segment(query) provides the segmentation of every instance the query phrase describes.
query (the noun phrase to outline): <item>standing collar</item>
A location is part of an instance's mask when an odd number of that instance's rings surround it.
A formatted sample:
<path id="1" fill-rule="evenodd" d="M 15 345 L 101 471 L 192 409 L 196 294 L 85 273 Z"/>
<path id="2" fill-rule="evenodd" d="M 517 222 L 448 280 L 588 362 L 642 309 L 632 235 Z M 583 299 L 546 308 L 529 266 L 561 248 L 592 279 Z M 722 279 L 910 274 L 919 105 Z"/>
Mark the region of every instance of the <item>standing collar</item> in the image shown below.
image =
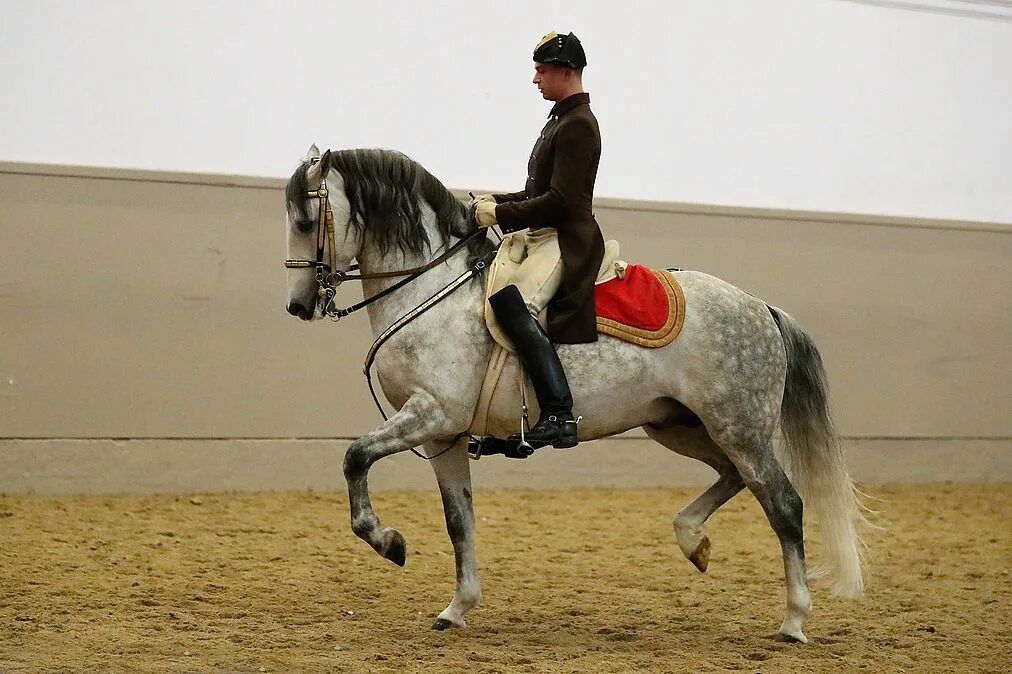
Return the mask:
<path id="1" fill-rule="evenodd" d="M 557 117 L 562 115 L 581 104 L 590 104 L 590 97 L 589 93 L 584 92 L 571 95 L 555 104 L 549 113 L 549 117 Z"/>

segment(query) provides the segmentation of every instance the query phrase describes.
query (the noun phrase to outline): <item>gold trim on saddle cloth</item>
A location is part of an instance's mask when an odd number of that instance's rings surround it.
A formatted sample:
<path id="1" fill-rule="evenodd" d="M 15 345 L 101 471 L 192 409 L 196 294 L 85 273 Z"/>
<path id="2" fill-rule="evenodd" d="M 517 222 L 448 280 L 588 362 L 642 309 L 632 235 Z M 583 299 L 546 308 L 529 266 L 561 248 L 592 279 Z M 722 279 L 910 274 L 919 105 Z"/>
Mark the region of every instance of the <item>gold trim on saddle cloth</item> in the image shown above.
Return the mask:
<path id="1" fill-rule="evenodd" d="M 669 312 L 666 323 L 660 328 L 653 331 L 632 327 L 607 318 L 597 317 L 597 331 L 646 348 L 660 348 L 672 342 L 679 334 L 685 319 L 685 301 L 683 291 L 675 278 L 669 272 L 662 270 L 651 270 L 662 286 L 668 299 Z"/>

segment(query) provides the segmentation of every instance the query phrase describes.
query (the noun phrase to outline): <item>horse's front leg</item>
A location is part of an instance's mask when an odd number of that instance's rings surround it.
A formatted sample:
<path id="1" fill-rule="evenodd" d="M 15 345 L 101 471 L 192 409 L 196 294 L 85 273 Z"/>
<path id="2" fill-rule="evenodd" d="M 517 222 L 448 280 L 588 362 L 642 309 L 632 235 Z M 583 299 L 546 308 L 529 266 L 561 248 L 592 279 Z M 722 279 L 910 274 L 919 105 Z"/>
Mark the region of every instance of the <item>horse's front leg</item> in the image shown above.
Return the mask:
<path id="1" fill-rule="evenodd" d="M 430 456 L 434 456 L 432 463 L 440 490 L 448 534 L 454 548 L 456 569 L 456 588 L 452 601 L 439 615 L 432 627 L 436 630 L 444 630 L 453 627 L 466 628 L 464 617 L 467 612 L 479 604 L 481 597 L 480 583 L 478 578 L 474 539 L 474 521 L 469 460 L 467 453 L 467 439 L 459 440 L 448 450 L 440 454 L 446 444 L 434 443 L 426 448 Z"/>
<path id="2" fill-rule="evenodd" d="M 412 396 L 399 411 L 377 429 L 358 439 L 350 445 L 345 455 L 343 469 L 348 486 L 352 528 L 355 534 L 370 544 L 380 555 L 401 566 L 406 562 L 406 546 L 403 536 L 393 528 L 381 529 L 379 519 L 373 510 L 368 489 L 368 473 L 373 463 L 384 457 L 404 451 L 444 434 L 443 423 L 445 419 L 431 397 L 422 392 Z"/>

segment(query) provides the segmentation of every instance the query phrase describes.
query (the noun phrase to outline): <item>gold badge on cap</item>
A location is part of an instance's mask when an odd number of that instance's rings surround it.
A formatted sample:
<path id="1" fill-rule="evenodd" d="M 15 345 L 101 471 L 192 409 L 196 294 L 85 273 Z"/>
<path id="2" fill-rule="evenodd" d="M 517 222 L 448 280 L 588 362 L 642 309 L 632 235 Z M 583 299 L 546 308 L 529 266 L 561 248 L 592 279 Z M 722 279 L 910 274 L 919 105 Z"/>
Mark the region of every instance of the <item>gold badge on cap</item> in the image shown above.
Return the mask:
<path id="1" fill-rule="evenodd" d="M 557 38 L 558 36 L 557 32 L 553 31 L 543 36 L 543 37 L 536 46 L 535 49 L 541 48 L 540 47 L 553 39 Z"/>

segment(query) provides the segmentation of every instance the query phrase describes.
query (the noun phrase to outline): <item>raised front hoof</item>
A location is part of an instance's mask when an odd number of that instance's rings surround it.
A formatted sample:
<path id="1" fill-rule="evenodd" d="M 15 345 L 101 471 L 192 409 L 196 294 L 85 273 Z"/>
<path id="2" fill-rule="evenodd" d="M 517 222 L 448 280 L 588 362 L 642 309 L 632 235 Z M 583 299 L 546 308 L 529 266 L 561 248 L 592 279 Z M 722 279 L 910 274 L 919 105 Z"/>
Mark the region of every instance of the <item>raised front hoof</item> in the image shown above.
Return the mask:
<path id="1" fill-rule="evenodd" d="M 383 531 L 383 546 L 381 552 L 382 556 L 401 567 L 405 566 L 406 558 L 406 546 L 405 539 L 396 529 L 388 528 Z"/>
<path id="2" fill-rule="evenodd" d="M 782 631 L 778 633 L 777 638 L 778 641 L 789 643 L 793 643 L 808 644 L 808 639 L 801 630 L 795 630 L 793 631 Z"/>
<path id="3" fill-rule="evenodd" d="M 705 573 L 707 568 L 710 555 L 711 544 L 707 536 L 704 535 L 697 546 L 694 552 L 688 558 L 691 563 L 701 572 Z"/>

